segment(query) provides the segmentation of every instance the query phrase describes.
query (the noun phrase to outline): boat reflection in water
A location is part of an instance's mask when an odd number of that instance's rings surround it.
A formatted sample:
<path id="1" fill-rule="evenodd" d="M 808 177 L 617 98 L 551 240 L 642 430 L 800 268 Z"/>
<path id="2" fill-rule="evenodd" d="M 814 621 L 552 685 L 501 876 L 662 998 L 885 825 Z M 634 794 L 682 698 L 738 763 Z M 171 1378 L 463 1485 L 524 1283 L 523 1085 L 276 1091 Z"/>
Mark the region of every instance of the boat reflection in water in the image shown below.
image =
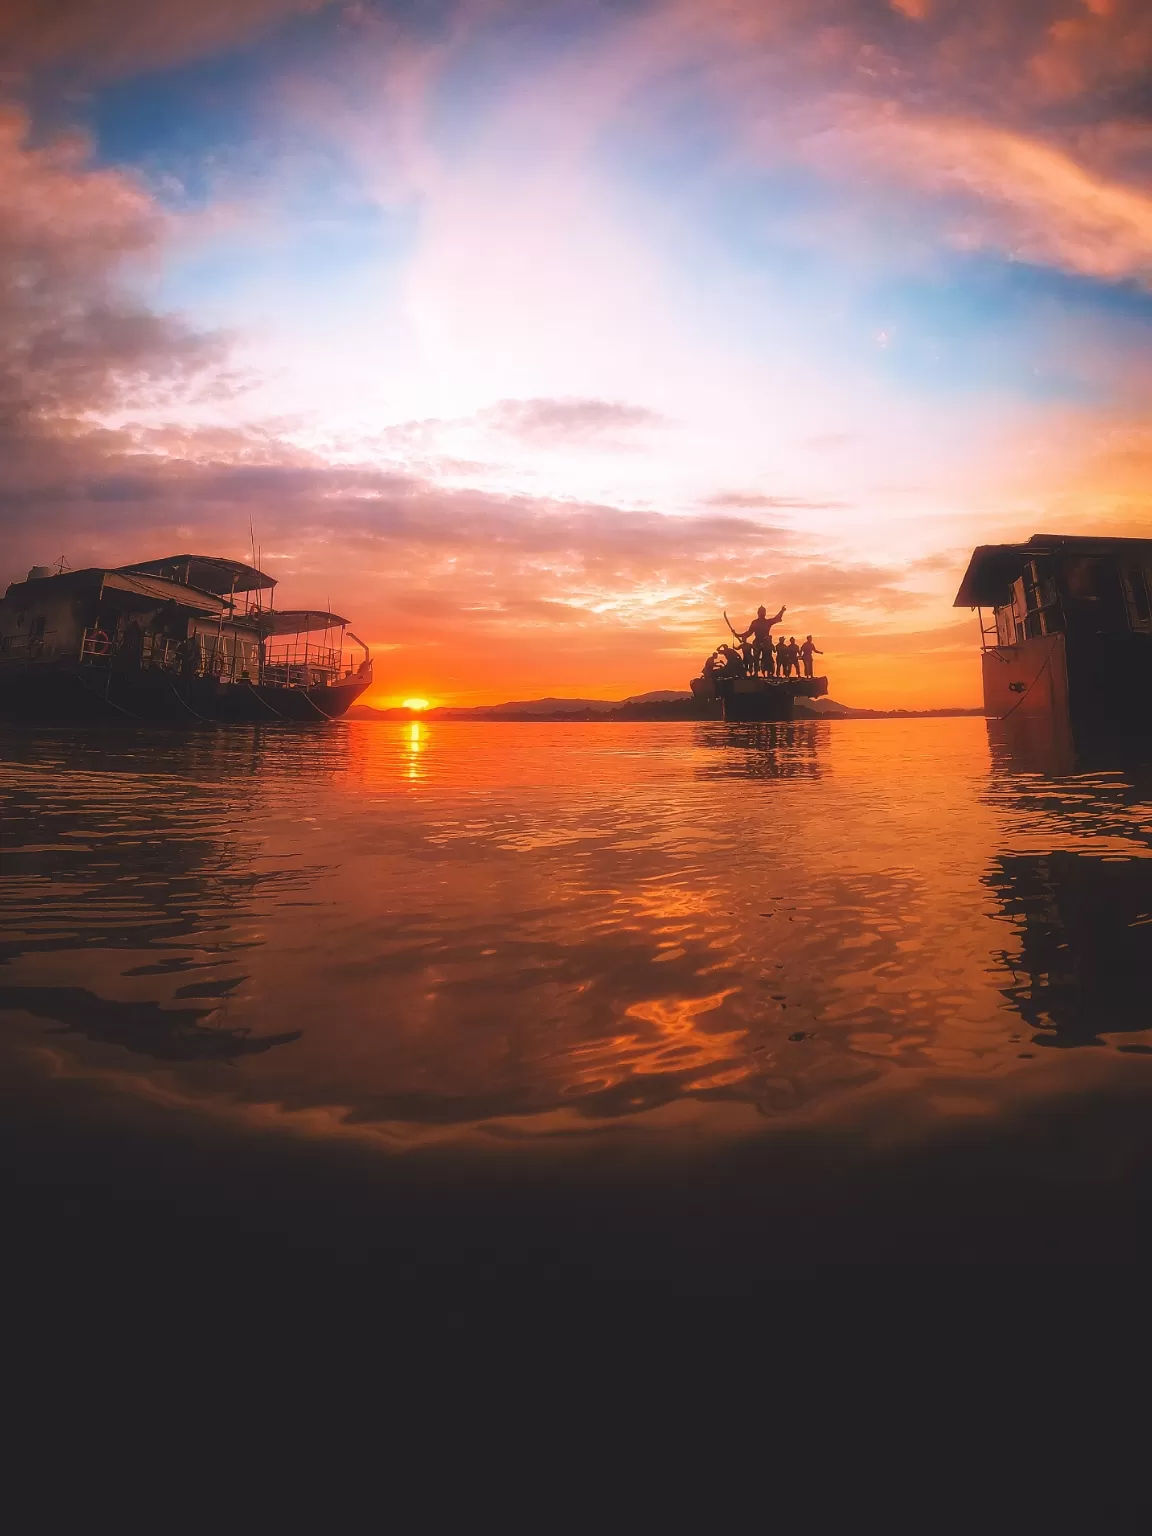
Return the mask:
<path id="1" fill-rule="evenodd" d="M 1026 722 L 988 722 L 994 777 L 1001 803 L 1015 804 L 1023 824 L 1041 815 L 1050 828 L 1045 849 L 998 853 L 985 879 L 1018 936 L 1001 956 L 1012 977 L 1003 993 L 1035 1033 L 1033 1044 L 1048 1047 L 1100 1046 L 1109 1038 L 1122 1053 L 1152 1053 L 1152 1045 L 1123 1038 L 1148 1031 L 1152 1022 L 1152 825 L 1147 814 L 1152 795 L 1152 753 L 1130 745 L 1117 763 L 1117 750 L 1098 746 L 1087 763 L 1084 751 L 1077 755 L 1066 722 L 1038 719 Z"/>
<path id="2" fill-rule="evenodd" d="M 232 1062 L 298 1040 L 300 1029 L 277 1030 L 258 1018 L 230 1022 L 230 1014 L 245 1012 L 246 954 L 264 941 L 249 925 L 271 900 L 281 899 L 315 876 L 316 869 L 263 867 L 239 817 L 228 827 L 221 818 L 241 811 L 266 765 L 266 733 L 257 730 L 230 739 L 219 733 L 186 738 L 164 761 L 164 737 L 43 734 L 9 738 L 4 823 L 3 885 L 5 920 L 0 946 L 0 1008 L 49 1022 L 51 1037 L 76 1035 L 165 1063 Z M 85 984 L 59 984 L 67 976 Z"/>

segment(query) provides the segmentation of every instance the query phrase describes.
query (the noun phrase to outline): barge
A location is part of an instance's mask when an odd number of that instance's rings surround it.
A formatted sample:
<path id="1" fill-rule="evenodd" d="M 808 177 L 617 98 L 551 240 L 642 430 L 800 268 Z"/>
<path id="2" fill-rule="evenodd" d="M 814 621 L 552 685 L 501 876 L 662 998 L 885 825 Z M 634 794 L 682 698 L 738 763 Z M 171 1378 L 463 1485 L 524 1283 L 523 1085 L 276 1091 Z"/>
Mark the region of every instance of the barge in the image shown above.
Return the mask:
<path id="1" fill-rule="evenodd" d="M 1053 725 L 1081 746 L 1106 737 L 1152 737 L 1152 539 L 1114 538 L 1038 534 L 1025 543 L 976 547 L 954 603 L 975 610 L 979 617 L 984 702 L 987 714 L 995 720 Z"/>
<path id="2" fill-rule="evenodd" d="M 185 554 L 118 567 L 53 572 L 49 567 L 33 567 L 24 581 L 11 584 L 0 604 L 0 719 L 65 724 L 114 720 L 136 724 L 248 723 L 281 720 L 318 722 L 339 718 L 372 683 L 372 660 L 367 645 L 351 632 L 347 618 L 322 609 L 277 610 L 270 601 L 277 581 L 251 566 L 218 557 Z M 346 639 L 358 649 L 346 655 Z"/>
<path id="3" fill-rule="evenodd" d="M 790 676 L 792 667 L 799 673 L 799 658 L 789 661 L 788 673 L 777 672 L 769 637 L 772 620 L 764 619 L 765 611 L 762 607 L 758 612 L 765 629 L 763 642 L 749 643 L 749 638 L 732 631 L 736 646 L 723 644 L 706 660 L 702 674 L 689 681 L 693 697 L 700 710 L 720 715 L 727 722 L 778 722 L 792 720 L 796 698 L 815 698 L 827 696 L 828 678 L 811 676 L 813 648 L 810 644 L 804 663 L 805 675 Z"/>

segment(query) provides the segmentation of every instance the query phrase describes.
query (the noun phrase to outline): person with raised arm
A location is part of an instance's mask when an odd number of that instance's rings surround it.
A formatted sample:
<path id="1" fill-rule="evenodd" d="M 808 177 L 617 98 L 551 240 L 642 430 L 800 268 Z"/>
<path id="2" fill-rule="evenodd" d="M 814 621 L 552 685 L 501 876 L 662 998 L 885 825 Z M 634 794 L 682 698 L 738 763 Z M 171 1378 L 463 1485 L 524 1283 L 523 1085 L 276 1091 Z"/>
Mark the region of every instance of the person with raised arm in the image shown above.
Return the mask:
<path id="1" fill-rule="evenodd" d="M 778 613 L 769 619 L 766 615 L 766 609 L 763 605 L 758 608 L 756 617 L 752 620 L 746 630 L 736 637 L 742 642 L 751 642 L 751 652 L 752 672 L 765 671 L 767 675 L 773 675 L 771 630 L 772 626 L 782 620 L 786 608 L 782 606 Z"/>

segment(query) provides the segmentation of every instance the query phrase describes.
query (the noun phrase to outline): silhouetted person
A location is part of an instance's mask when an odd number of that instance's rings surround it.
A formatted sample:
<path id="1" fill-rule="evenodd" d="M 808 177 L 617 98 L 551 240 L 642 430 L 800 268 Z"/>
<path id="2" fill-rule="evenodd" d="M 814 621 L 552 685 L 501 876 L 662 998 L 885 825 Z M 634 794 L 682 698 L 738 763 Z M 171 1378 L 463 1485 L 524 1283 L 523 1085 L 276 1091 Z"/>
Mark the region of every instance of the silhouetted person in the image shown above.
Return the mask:
<path id="1" fill-rule="evenodd" d="M 711 654 L 706 660 L 703 665 L 702 672 L 703 677 L 710 680 L 718 669 L 719 665 L 715 654 Z"/>
<path id="2" fill-rule="evenodd" d="M 129 620 L 120 638 L 119 651 L 120 664 L 126 669 L 139 669 L 142 664 L 144 635 L 142 628 L 137 619 L 133 616 Z"/>
<path id="3" fill-rule="evenodd" d="M 824 653 L 814 646 L 813 637 L 809 634 L 798 650 L 803 663 L 804 677 L 813 678 L 813 655 Z"/>
<path id="4" fill-rule="evenodd" d="M 737 677 L 744 676 L 746 671 L 745 664 L 741 653 L 731 646 L 724 644 L 718 648 L 719 652 L 724 658 L 724 664 L 720 670 L 719 675 L 725 677 Z"/>
<path id="5" fill-rule="evenodd" d="M 787 677 L 788 659 L 788 648 L 786 639 L 781 635 L 775 647 L 776 675 L 780 677 Z"/>
<path id="6" fill-rule="evenodd" d="M 771 663 L 770 659 L 772 652 L 771 629 L 774 624 L 781 621 L 785 610 L 784 605 L 773 618 L 766 617 L 766 608 L 761 606 L 747 628 L 739 637 L 742 642 L 751 641 L 750 652 L 751 669 L 753 673 L 764 668 L 767 657 L 767 670 L 771 672 Z"/>
<path id="7" fill-rule="evenodd" d="M 197 675 L 200 669 L 202 660 L 202 649 L 199 635 L 194 632 L 180 644 L 179 652 L 180 674 L 185 679 L 189 679 Z"/>
<path id="8" fill-rule="evenodd" d="M 789 639 L 786 651 L 786 676 L 790 676 L 794 669 L 796 677 L 800 677 L 800 649 L 793 635 Z"/>

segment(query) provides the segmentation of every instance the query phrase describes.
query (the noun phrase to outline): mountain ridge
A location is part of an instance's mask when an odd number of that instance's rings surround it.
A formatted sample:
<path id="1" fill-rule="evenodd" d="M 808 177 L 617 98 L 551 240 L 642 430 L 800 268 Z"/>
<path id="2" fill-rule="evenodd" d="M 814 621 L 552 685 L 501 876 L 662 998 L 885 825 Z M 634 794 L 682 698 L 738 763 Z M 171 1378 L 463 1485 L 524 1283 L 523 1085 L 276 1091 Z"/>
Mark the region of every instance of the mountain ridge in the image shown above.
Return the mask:
<path id="1" fill-rule="evenodd" d="M 448 720 L 548 721 L 678 719 L 693 720 L 719 718 L 713 709 L 701 708 L 689 691 L 655 690 L 616 701 L 579 698 L 549 697 L 478 706 L 441 706 L 419 711 L 396 707 L 381 709 L 362 704 L 352 705 L 344 718 L 379 721 Z M 984 715 L 983 708 L 946 707 L 922 710 L 889 710 L 857 709 L 827 698 L 796 700 L 795 719 L 923 718 Z"/>

